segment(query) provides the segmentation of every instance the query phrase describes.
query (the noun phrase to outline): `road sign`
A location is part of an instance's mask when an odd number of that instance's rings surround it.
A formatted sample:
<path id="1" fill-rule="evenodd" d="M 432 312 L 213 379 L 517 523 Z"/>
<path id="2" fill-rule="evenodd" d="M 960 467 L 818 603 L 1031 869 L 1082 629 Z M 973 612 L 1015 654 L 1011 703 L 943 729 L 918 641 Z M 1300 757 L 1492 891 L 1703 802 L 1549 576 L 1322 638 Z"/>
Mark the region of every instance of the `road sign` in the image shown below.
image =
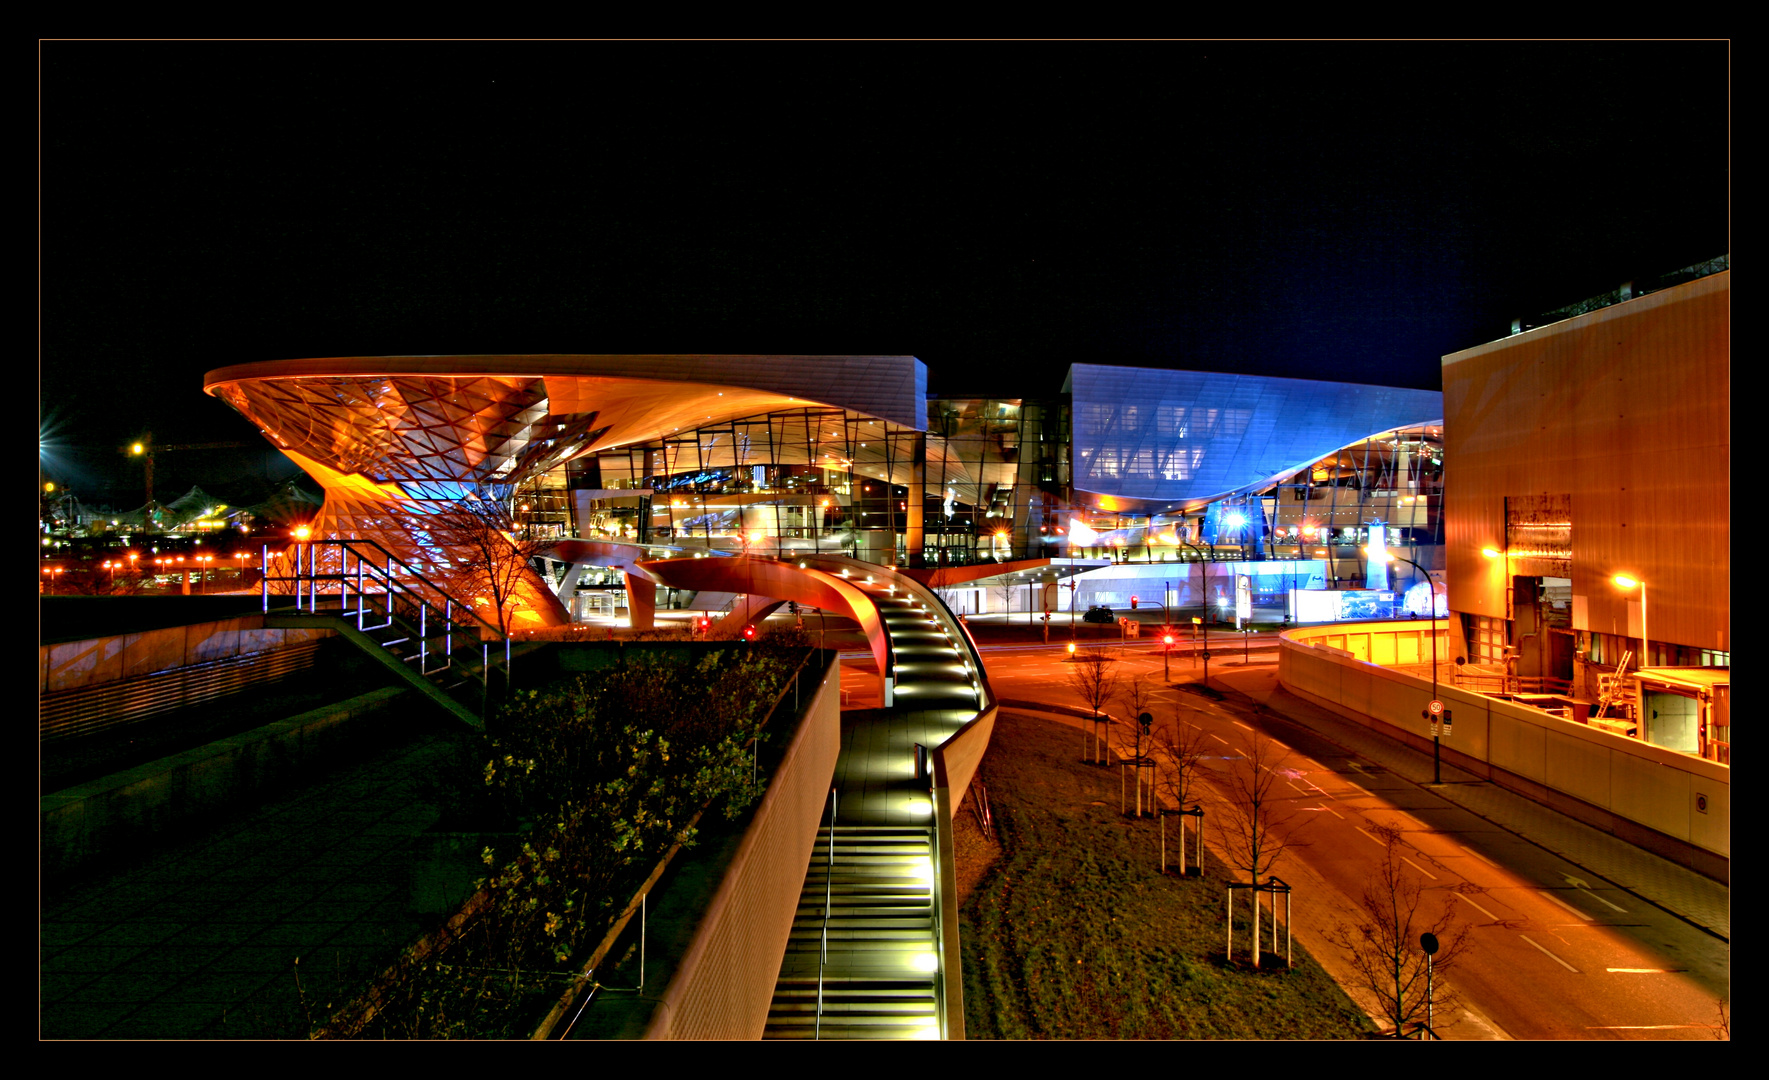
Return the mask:
<path id="1" fill-rule="evenodd" d="M 1443 701 L 1435 699 L 1429 702 L 1428 709 L 1429 713 L 1434 717 L 1443 715 L 1445 711 Z"/>

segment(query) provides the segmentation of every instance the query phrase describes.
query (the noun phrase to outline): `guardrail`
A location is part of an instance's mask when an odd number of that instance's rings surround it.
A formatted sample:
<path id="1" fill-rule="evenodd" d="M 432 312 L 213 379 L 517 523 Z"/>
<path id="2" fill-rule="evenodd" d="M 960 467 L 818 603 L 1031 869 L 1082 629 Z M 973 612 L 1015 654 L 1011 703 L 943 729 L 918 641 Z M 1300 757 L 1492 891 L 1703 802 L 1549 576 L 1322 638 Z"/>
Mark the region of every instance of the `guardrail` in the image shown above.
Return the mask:
<path id="1" fill-rule="evenodd" d="M 400 659 L 417 664 L 418 673 L 430 678 L 458 667 L 488 688 L 493 642 L 501 642 L 501 665 L 507 678 L 512 654 L 509 635 L 407 563 L 373 541 L 356 538 L 298 542 L 288 553 L 293 573 L 272 575 L 273 560 L 270 547 L 262 548 L 261 604 L 265 615 L 272 614 L 271 595 L 292 596 L 296 612 L 342 616 L 365 634 L 393 630 L 406 636 L 375 639 L 381 647 L 400 656 L 399 645 L 411 646 Z M 457 655 L 478 645 L 477 673 Z M 325 549 L 336 552 L 336 570 L 329 558 L 322 569 L 320 555 Z M 337 609 L 332 609 L 330 597 L 336 597 Z"/>

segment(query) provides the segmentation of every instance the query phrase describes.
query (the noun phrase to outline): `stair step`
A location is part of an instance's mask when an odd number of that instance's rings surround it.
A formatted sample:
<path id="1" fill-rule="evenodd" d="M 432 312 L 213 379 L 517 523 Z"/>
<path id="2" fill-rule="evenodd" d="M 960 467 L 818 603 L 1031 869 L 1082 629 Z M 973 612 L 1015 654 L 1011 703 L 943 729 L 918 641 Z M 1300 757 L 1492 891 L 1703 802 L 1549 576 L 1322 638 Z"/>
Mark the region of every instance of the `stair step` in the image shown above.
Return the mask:
<path id="1" fill-rule="evenodd" d="M 764 1039 L 784 1039 L 807 1040 L 820 1037 L 825 1040 L 925 1039 L 938 1037 L 932 1018 L 876 1018 L 870 1021 L 847 1017 L 836 1023 L 826 1017 L 820 1027 L 812 1019 L 806 1020 L 788 1020 L 777 1026 L 771 1021 L 764 1032 Z"/>
<path id="2" fill-rule="evenodd" d="M 937 1013 L 937 1002 L 931 1000 L 895 1001 L 832 1002 L 826 992 L 823 1003 L 823 1010 L 826 1026 L 831 1016 L 839 1017 L 843 1023 L 871 1018 L 934 1017 Z M 776 1003 L 770 1010 L 769 1023 L 788 1023 L 802 1018 L 815 1019 L 818 1006 L 814 996 L 809 1001 L 789 1003 Z"/>
<path id="3" fill-rule="evenodd" d="M 891 980 L 887 979 L 849 979 L 826 976 L 822 982 L 822 991 L 827 997 L 830 993 L 923 996 L 932 999 L 935 993 L 934 983 L 928 979 Z M 814 999 L 818 991 L 818 980 L 789 978 L 781 980 L 775 996 L 777 1000 L 783 998 L 795 999 L 806 994 Z"/>
<path id="4" fill-rule="evenodd" d="M 931 923 L 919 928 L 873 928 L 839 929 L 832 925 L 828 932 L 828 941 L 833 942 L 860 942 L 916 944 L 927 945 L 930 941 Z M 795 927 L 790 933 L 789 940 L 816 943 L 822 940 L 822 928 L 799 929 Z"/>

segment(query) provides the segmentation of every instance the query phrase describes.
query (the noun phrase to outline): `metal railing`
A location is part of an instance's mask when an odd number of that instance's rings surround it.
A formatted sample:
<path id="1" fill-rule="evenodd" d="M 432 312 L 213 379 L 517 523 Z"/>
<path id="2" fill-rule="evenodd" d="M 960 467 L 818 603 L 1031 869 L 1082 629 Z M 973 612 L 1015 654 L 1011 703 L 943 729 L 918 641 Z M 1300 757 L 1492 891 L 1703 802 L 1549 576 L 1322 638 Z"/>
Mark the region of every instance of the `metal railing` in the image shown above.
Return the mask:
<path id="1" fill-rule="evenodd" d="M 1464 671 L 1452 671 L 1452 686 L 1489 696 L 1519 694 L 1549 694 L 1566 695 L 1571 693 L 1572 685 L 1569 680 L 1546 676 L 1523 676 L 1498 672 Z M 1410 668 L 1421 667 L 1425 665 L 1406 665 Z"/>
<path id="2" fill-rule="evenodd" d="M 820 1040 L 821 1024 L 824 1008 L 824 983 L 825 971 L 828 961 L 828 940 L 833 891 L 833 873 L 836 837 L 836 818 L 839 799 L 839 790 L 832 787 L 830 795 L 829 823 L 826 847 L 826 897 L 823 911 L 817 997 L 814 1033 L 814 1040 Z"/>
<path id="3" fill-rule="evenodd" d="M 285 679 L 314 667 L 320 642 L 310 641 L 275 649 L 188 665 L 116 682 L 81 687 L 39 695 L 39 733 L 42 740 L 75 737 L 221 698 L 252 686 Z"/>
<path id="4" fill-rule="evenodd" d="M 271 595 L 292 596 L 296 612 L 334 614 L 354 622 L 357 630 L 366 634 L 387 630 L 404 631 L 406 636 L 376 639 L 382 647 L 394 652 L 397 645 L 414 645 L 415 651 L 401 658 L 416 662 L 419 673 L 427 677 L 444 673 L 458 664 L 471 676 L 474 670 L 459 660 L 457 653 L 478 646 L 478 680 L 488 688 L 493 643 L 501 643 L 503 669 L 507 679 L 512 654 L 510 636 L 414 568 L 372 540 L 336 539 L 297 543 L 289 553 L 293 573 L 273 575 L 271 548 L 262 548 L 261 598 L 264 614 L 271 614 Z M 337 552 L 336 570 L 329 559 L 322 569 L 320 555 L 322 548 Z"/>

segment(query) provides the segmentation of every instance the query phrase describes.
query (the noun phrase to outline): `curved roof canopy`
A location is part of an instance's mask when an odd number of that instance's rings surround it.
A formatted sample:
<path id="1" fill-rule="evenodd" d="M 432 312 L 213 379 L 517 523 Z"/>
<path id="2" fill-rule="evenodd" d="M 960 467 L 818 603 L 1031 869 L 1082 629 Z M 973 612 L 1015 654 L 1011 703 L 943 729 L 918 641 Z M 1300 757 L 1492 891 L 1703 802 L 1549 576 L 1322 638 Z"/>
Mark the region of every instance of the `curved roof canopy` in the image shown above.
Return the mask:
<path id="1" fill-rule="evenodd" d="M 924 431 L 926 366 L 909 356 L 645 355 L 546 355 L 351 357 L 265 362 L 217 369 L 205 376 L 205 390 L 254 420 L 279 447 L 343 473 L 361 474 L 378 482 L 490 480 L 509 484 L 583 453 L 661 437 L 673 431 L 790 407 L 821 405 L 847 409 Z"/>

